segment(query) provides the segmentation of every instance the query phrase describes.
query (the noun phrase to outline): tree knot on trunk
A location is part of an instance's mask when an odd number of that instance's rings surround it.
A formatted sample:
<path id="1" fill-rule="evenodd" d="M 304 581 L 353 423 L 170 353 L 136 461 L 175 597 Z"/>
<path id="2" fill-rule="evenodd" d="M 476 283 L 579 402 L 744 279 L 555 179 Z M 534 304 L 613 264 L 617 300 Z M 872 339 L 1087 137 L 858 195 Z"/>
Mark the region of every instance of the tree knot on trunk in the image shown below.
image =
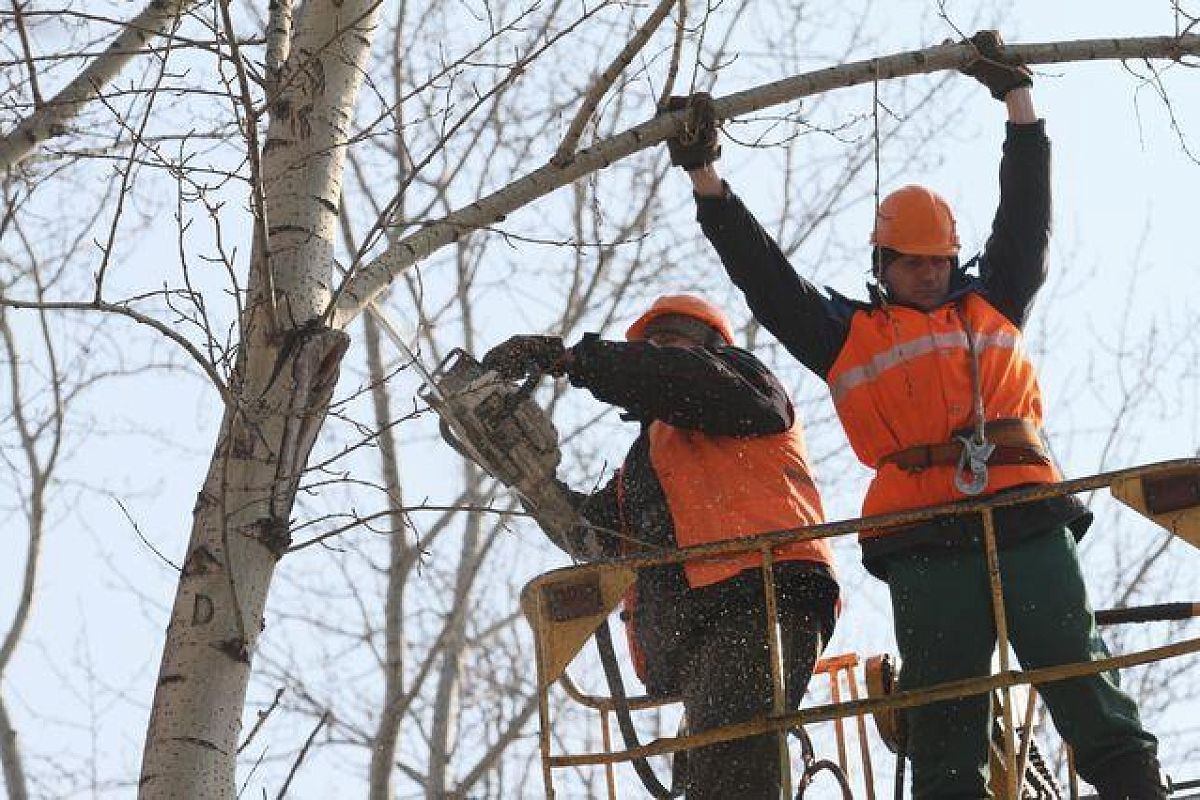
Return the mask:
<path id="1" fill-rule="evenodd" d="M 287 519 L 272 516 L 259 519 L 255 524 L 255 530 L 254 537 L 273 554 L 276 560 L 280 559 L 292 543 L 292 539 Z"/>
<path id="2" fill-rule="evenodd" d="M 237 662 L 246 664 L 250 664 L 250 657 L 246 639 L 235 637 L 223 641 L 213 646 L 218 650 Z"/>

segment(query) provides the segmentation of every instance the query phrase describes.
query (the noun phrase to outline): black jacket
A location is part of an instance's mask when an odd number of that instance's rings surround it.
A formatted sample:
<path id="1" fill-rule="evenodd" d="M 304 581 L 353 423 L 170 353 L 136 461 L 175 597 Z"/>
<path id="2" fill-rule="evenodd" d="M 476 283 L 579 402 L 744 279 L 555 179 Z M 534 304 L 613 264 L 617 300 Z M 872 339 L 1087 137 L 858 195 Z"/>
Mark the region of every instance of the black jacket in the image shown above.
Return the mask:
<path id="1" fill-rule="evenodd" d="M 879 288 L 870 286 L 871 302 L 851 300 L 829 290 L 828 295 L 798 274 L 771 236 L 759 224 L 744 204 L 727 189 L 725 197 L 697 197 L 698 219 L 734 283 L 741 289 L 756 318 L 806 367 L 825 380 L 848 337 L 852 314 L 875 307 L 880 301 Z M 978 275 L 967 272 L 971 264 L 954 272 L 947 304 L 975 291 L 1019 328 L 1024 326 L 1036 294 L 1044 282 L 1051 216 L 1050 145 L 1042 121 L 1027 125 L 1008 124 L 1000 170 L 1000 200 L 989 239 L 978 261 Z M 976 546 L 980 529 L 978 516 L 963 518 L 945 518 L 863 542 L 864 564 L 875 574 L 883 576 L 885 556 L 918 548 Z M 1092 517 L 1077 499 L 1068 496 L 996 511 L 997 535 L 1002 544 L 1069 525 L 1081 537 Z"/>
<path id="2" fill-rule="evenodd" d="M 654 553 L 677 548 L 674 527 L 664 493 L 651 463 L 647 428 L 653 420 L 717 436 L 756 436 L 782 433 L 792 426 L 795 413 L 787 393 L 772 373 L 753 355 L 736 347 L 661 347 L 648 342 L 613 342 L 589 335 L 572 348 L 574 358 L 568 376 L 573 385 L 588 389 L 598 400 L 626 409 L 625 418 L 639 423 L 640 429 L 617 474 L 601 489 L 589 495 L 573 493 L 607 556 L 644 552 Z M 643 569 L 638 576 L 635 628 L 647 664 L 647 689 L 653 694 L 677 693 L 677 650 L 717 622 L 727 609 L 761 603 L 761 573 L 749 570 L 726 581 L 699 589 L 690 589 L 679 564 Z M 824 564 L 788 561 L 776 570 L 781 608 L 818 606 L 827 638 L 833 627 L 833 609 L 838 585 Z"/>

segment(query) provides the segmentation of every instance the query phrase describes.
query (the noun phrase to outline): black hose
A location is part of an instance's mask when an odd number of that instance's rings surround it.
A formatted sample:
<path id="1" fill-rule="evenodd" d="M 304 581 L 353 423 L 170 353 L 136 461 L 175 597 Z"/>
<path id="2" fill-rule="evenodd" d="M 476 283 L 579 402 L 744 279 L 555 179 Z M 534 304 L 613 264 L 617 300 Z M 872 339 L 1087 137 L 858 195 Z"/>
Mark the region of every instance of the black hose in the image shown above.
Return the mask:
<path id="1" fill-rule="evenodd" d="M 638 748 L 640 744 L 631 717 L 628 701 L 616 656 L 607 618 L 595 632 L 597 648 L 610 694 L 613 700 L 616 719 L 626 748 L 630 750 Z M 667 790 L 659 780 L 645 757 L 634 757 L 630 762 L 645 787 L 653 797 L 664 800 L 682 796 L 682 788 Z"/>
<path id="2" fill-rule="evenodd" d="M 1102 610 L 1095 611 L 1095 618 L 1098 625 L 1105 625 L 1172 620 L 1180 620 L 1200 616 L 1200 602 L 1177 602 L 1164 604 Z"/>

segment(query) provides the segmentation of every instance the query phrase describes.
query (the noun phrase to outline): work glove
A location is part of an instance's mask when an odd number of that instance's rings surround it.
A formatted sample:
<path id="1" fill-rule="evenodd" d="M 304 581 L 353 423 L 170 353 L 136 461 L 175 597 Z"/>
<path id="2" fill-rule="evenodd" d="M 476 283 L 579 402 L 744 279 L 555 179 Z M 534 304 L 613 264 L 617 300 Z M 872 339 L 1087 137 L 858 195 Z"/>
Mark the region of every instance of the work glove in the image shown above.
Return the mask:
<path id="1" fill-rule="evenodd" d="M 681 166 L 686 171 L 694 170 L 717 161 L 721 154 L 718 132 L 718 120 L 711 96 L 704 91 L 687 96 L 671 96 L 659 113 L 669 113 L 684 109 L 688 110 L 682 130 L 675 136 L 667 140 L 672 165 Z"/>
<path id="2" fill-rule="evenodd" d="M 516 380 L 534 374 L 548 374 L 560 377 L 566 370 L 568 353 L 560 337 L 539 335 L 515 335 L 490 350 L 481 361 L 483 368 L 496 372 L 504 380 Z"/>
<path id="3" fill-rule="evenodd" d="M 977 56 L 969 63 L 961 68 L 961 72 L 974 78 L 988 88 L 994 98 L 1003 102 L 1006 95 L 1013 89 L 1032 86 L 1032 73 L 1025 65 L 1010 65 L 1000 61 L 999 48 L 1003 43 L 1000 35 L 997 31 L 985 30 L 979 32 L 964 42 L 972 44 L 977 51 Z"/>

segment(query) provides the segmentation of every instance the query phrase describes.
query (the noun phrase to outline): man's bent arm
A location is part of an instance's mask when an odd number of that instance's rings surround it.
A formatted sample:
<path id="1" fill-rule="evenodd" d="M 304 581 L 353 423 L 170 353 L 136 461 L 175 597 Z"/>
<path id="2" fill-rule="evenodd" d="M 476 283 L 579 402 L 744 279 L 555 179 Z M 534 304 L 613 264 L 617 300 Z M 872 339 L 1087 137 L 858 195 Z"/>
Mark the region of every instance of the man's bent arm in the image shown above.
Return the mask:
<path id="1" fill-rule="evenodd" d="M 647 342 L 613 342 L 589 335 L 573 347 L 568 376 L 573 384 L 589 389 L 598 400 L 625 408 L 632 416 L 644 422 L 658 421 L 712 435 L 751 436 L 783 432 L 792 425 L 793 411 L 786 391 L 761 362 L 748 352 L 734 347 L 682 347 L 660 346 Z"/>

